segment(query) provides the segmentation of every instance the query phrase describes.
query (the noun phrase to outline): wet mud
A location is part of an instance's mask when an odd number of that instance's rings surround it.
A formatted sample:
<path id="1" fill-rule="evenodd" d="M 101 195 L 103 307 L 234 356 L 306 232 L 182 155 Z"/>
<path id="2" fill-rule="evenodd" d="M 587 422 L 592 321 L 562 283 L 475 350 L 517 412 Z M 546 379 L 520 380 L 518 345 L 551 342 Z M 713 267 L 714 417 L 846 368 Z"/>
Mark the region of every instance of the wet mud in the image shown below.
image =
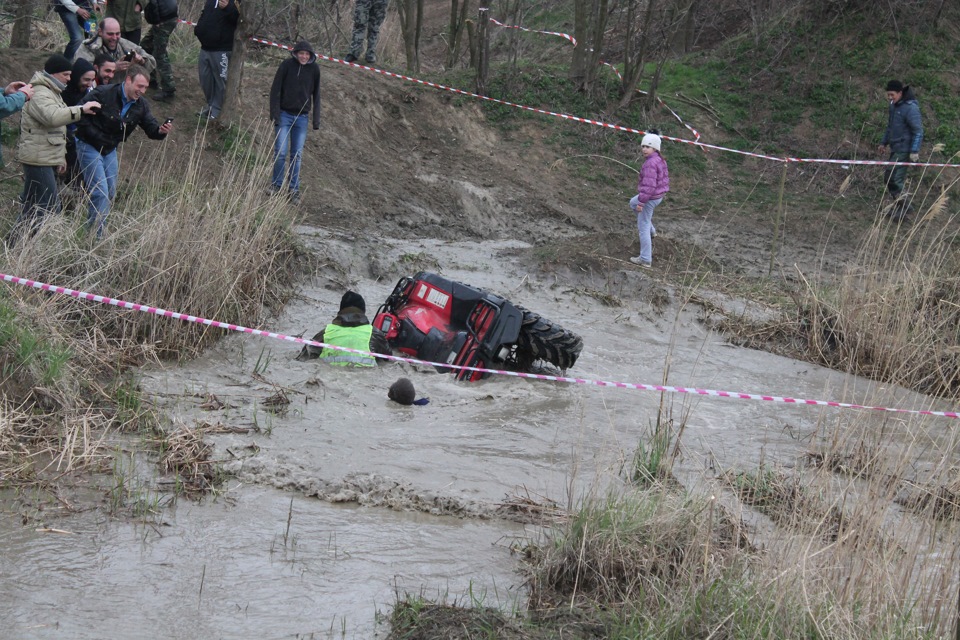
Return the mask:
<path id="1" fill-rule="evenodd" d="M 316 632 L 321 637 L 371 638 L 379 632 L 377 612 L 387 612 L 400 592 L 510 610 L 524 605 L 523 580 L 511 547 L 533 538 L 584 499 L 624 485 L 639 442 L 649 439 L 657 419 L 683 430 L 673 475 L 692 489 L 729 469 L 766 463 L 793 466 L 843 424 L 865 419 L 863 412 L 620 389 L 494 376 L 473 385 L 409 364 L 387 364 L 372 370 L 351 370 L 295 360 L 299 345 L 234 333 L 193 362 L 145 367 L 140 373 L 141 387 L 157 408 L 181 423 L 218 423 L 226 433 L 207 436 L 229 477 L 221 492 L 197 505 L 183 498 L 153 523 L 120 522 L 87 513 L 61 524 L 73 533 L 41 532 L 9 522 L 0 532 L 5 549 L 0 614 L 17 632 L 36 637 L 103 637 L 104 625 L 126 637 L 286 636 Z M 586 348 L 572 373 L 582 378 L 728 390 L 865 403 L 929 403 L 922 398 L 783 357 L 732 346 L 703 324 L 701 313 L 653 275 L 627 267 L 613 276 L 641 293 L 612 308 L 583 292 L 598 283 L 528 270 L 497 256 L 529 245 L 518 241 L 467 242 L 377 240 L 375 248 L 346 235 L 306 227 L 302 231 L 309 248 L 338 269 L 323 269 L 267 328 L 292 335 L 313 335 L 335 315 L 344 287 L 363 293 L 371 316 L 399 278 L 424 267 L 499 293 L 581 334 Z M 409 378 L 429 406 L 403 406 L 387 399 L 388 388 L 400 376 Z M 883 434 L 896 440 L 896 421 L 888 420 Z M 145 602 L 138 612 L 117 603 Z M 669 300 L 656 304 L 649 291 Z"/>

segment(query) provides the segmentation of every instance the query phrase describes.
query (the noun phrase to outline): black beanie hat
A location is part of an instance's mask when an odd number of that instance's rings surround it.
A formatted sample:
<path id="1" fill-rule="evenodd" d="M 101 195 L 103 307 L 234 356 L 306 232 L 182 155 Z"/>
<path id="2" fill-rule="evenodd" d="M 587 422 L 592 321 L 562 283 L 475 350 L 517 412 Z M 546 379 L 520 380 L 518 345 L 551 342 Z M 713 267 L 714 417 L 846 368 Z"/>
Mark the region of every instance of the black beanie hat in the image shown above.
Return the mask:
<path id="1" fill-rule="evenodd" d="M 60 54 L 53 54 L 45 61 L 44 70 L 46 73 L 51 75 L 67 71 L 72 71 L 72 63 L 67 58 Z"/>
<path id="2" fill-rule="evenodd" d="M 400 404 L 409 406 L 415 403 L 415 391 L 413 383 L 407 378 L 401 377 L 391 385 L 388 391 L 388 398 Z"/>
<path id="3" fill-rule="evenodd" d="M 353 307 L 358 308 L 361 312 L 365 312 L 365 301 L 361 295 L 352 291 L 347 291 L 343 296 L 341 300 L 340 307 L 341 311 L 348 307 Z"/>
<path id="4" fill-rule="evenodd" d="M 903 92 L 904 86 L 902 82 L 898 80 L 890 80 L 886 86 L 886 91 Z"/>

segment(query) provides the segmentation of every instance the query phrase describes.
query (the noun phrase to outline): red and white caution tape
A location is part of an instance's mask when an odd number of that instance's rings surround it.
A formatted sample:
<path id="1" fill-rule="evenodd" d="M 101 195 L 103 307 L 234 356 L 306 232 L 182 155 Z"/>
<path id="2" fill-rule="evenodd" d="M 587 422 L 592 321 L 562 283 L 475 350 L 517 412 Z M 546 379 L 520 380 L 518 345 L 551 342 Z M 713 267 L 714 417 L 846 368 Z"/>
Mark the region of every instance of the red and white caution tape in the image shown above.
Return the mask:
<path id="1" fill-rule="evenodd" d="M 544 34 L 547 35 L 557 36 L 567 40 L 575 47 L 577 43 L 576 39 L 571 35 L 564 33 L 531 29 L 515 25 L 509 25 L 502 23 L 491 17 L 488 20 L 499 27 L 515 29 L 527 32 Z"/>
<path id="2" fill-rule="evenodd" d="M 357 350 L 273 332 L 250 328 L 118 299 L 94 294 L 0 273 L 0 279 L 14 284 L 168 318 L 305 345 L 313 346 L 419 365 L 471 371 L 490 374 L 583 385 L 717 397 L 800 405 L 870 410 L 892 413 L 954 418 L 960 418 L 960 413 L 942 411 L 916 410 L 759 394 L 652 384 L 617 382 L 538 374 L 455 365 Z"/>

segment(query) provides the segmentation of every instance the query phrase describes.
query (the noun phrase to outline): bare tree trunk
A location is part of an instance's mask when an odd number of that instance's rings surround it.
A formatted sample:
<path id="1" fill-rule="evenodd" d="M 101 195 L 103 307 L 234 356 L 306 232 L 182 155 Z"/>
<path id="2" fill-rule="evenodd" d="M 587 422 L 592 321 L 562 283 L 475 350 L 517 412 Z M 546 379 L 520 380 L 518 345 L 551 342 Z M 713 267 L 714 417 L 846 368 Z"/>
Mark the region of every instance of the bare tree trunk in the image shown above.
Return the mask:
<path id="1" fill-rule="evenodd" d="M 680 0 L 671 9 L 671 23 L 678 23 L 671 39 L 671 50 L 678 54 L 686 54 L 692 47 L 695 33 L 696 15 L 701 0 Z"/>
<path id="2" fill-rule="evenodd" d="M 233 49 L 230 57 L 224 101 L 219 118 L 223 124 L 229 126 L 238 118 L 242 99 L 242 90 L 243 70 L 248 50 L 250 39 L 262 24 L 264 20 L 264 9 L 252 0 L 247 0 L 243 2 L 237 2 L 239 17 L 234 37 Z"/>
<path id="3" fill-rule="evenodd" d="M 941 0 L 940 4 L 933 20 L 933 28 L 938 29 L 940 25 L 942 14 L 946 0 Z M 958 628 L 957 637 L 960 638 L 960 628 Z M 958 603 L 958 607 L 960 607 L 960 603 Z"/>
<path id="4" fill-rule="evenodd" d="M 461 44 L 466 22 L 466 15 L 468 11 L 469 4 L 469 0 L 451 0 L 451 6 L 447 63 L 447 68 L 454 68 L 456 65 L 460 56 L 460 52 Z"/>
<path id="5" fill-rule="evenodd" d="M 476 92 L 480 95 L 486 95 L 486 88 L 488 72 L 489 44 L 489 8 L 479 8 L 477 39 L 476 45 L 477 53 L 477 61 Z"/>
<path id="6" fill-rule="evenodd" d="M 473 20 L 466 20 L 465 25 L 467 33 L 467 41 L 469 52 L 469 61 L 468 66 L 471 68 L 477 68 L 478 52 L 477 36 L 476 31 L 476 26 Z"/>
<path id="7" fill-rule="evenodd" d="M 654 28 L 653 17 L 657 4 L 656 0 L 648 0 L 643 20 L 639 22 L 641 31 L 628 30 L 627 36 L 628 40 L 625 45 L 624 69 L 622 84 L 623 95 L 617 108 L 623 108 L 630 104 L 636 97 L 636 91 L 643 70 L 647 48 L 651 39 L 651 32 Z M 632 1 L 627 13 L 631 26 L 634 22 L 633 17 L 634 4 Z M 638 38 L 635 49 L 633 41 Z"/>
<path id="8" fill-rule="evenodd" d="M 15 18 L 12 29 L 10 45 L 11 48 L 29 48 L 32 31 L 33 13 L 38 0 L 15 0 L 13 4 L 14 14 Z"/>
<path id="9" fill-rule="evenodd" d="M 593 88 L 597 74 L 597 67 L 599 63 L 602 50 L 607 18 L 608 0 L 574 0 L 574 36 L 577 42 L 573 52 L 569 75 L 570 79 L 575 83 L 580 90 L 589 90 Z"/>
<path id="10" fill-rule="evenodd" d="M 422 16 L 423 0 L 399 0 L 397 5 L 401 28 L 401 33 L 403 37 L 407 71 L 412 73 L 419 71 L 419 39 L 422 26 Z"/>
<path id="11" fill-rule="evenodd" d="M 414 71 L 419 72 L 420 68 L 419 58 L 420 44 L 420 39 L 422 32 L 422 27 L 424 12 L 424 0 L 417 0 L 417 9 L 415 25 L 414 42 L 414 50 L 415 58 Z"/>

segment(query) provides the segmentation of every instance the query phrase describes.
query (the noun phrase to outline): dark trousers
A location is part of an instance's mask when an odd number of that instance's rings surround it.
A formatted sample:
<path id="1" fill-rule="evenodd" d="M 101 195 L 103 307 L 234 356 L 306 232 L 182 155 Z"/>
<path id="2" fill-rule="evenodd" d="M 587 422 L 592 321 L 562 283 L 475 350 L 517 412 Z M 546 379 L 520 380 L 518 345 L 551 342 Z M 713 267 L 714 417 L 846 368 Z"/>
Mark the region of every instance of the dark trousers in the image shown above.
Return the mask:
<path id="1" fill-rule="evenodd" d="M 23 164 L 24 180 L 24 186 L 20 197 L 22 205 L 21 211 L 9 236 L 8 242 L 11 246 L 25 233 L 32 237 L 41 226 L 44 219 L 48 214 L 59 214 L 61 207 L 55 173 L 55 167 Z"/>
<path id="2" fill-rule="evenodd" d="M 134 30 L 121 32 L 121 37 L 125 39 L 129 40 L 135 44 L 139 45 L 141 40 L 142 34 L 142 27 Z"/>
<path id="3" fill-rule="evenodd" d="M 896 166 L 886 166 L 884 173 L 884 179 L 886 187 L 891 196 L 895 198 L 899 196 L 903 190 L 907 170 L 907 166 L 897 164 Z M 892 162 L 909 162 L 909 152 L 891 152 L 889 159 Z"/>
<path id="4" fill-rule="evenodd" d="M 157 68 L 153 76 L 158 79 L 158 85 L 164 92 L 173 93 L 176 89 L 168 51 L 168 45 L 170 37 L 178 23 L 177 18 L 150 27 L 141 45 L 145 50 L 156 58 Z"/>

